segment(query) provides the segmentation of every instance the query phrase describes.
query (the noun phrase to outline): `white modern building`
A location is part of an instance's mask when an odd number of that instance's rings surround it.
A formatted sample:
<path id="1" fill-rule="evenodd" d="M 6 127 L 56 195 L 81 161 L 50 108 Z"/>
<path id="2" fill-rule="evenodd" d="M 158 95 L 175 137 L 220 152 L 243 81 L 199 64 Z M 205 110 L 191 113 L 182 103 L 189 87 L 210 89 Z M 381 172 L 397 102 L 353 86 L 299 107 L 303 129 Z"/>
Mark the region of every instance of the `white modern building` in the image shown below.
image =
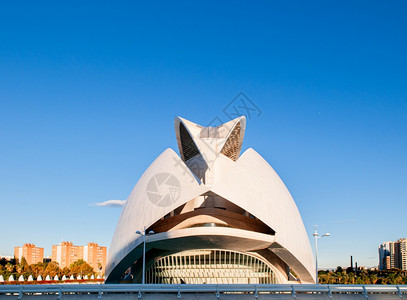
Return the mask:
<path id="1" fill-rule="evenodd" d="M 135 231 L 155 232 L 146 236 L 145 275 L 146 283 L 293 283 L 315 283 L 315 269 L 309 241 L 298 209 L 285 185 L 270 165 L 254 150 L 250 148 L 241 154 L 246 122 L 245 117 L 240 117 L 217 127 L 204 127 L 179 117 L 175 121 L 175 129 L 180 155 L 169 149 L 165 150 L 148 168 L 137 183 L 126 202 L 117 225 L 109 251 L 106 269 L 106 283 L 130 282 L 141 283 L 143 265 L 142 261 L 144 236 Z"/>

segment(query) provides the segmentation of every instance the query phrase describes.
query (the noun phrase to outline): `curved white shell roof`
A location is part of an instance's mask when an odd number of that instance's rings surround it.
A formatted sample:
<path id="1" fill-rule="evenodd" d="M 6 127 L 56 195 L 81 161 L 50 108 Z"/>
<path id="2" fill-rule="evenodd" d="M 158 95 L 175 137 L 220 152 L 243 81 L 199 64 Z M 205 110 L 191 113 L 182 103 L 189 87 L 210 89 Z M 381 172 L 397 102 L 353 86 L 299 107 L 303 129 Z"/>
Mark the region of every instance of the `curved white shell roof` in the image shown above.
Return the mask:
<path id="1" fill-rule="evenodd" d="M 207 192 L 211 191 L 246 210 L 274 230 L 276 234 L 272 240 L 265 236 L 265 247 L 274 253 L 295 271 L 303 283 L 310 283 L 315 282 L 315 272 L 310 244 L 299 212 L 289 192 L 277 174 L 267 162 L 253 149 L 249 149 L 234 161 L 222 154 L 221 150 L 229 138 L 230 133 L 238 123 L 242 134 L 233 142 L 240 152 L 241 144 L 245 128 L 245 121 L 244 116 L 229 122 L 233 125 L 228 128 L 230 132 L 222 133 L 214 133 L 223 140 L 217 144 L 222 147 L 215 146 L 215 152 L 209 149 L 206 140 L 199 140 L 199 126 L 191 122 L 178 118 L 175 123 L 176 131 L 182 123 L 189 132 L 194 132 L 193 140 L 200 153 L 211 151 L 210 155 L 203 155 L 208 169 L 205 174 L 210 174 L 211 180 L 203 181 L 194 174 L 183 160 L 171 149 L 165 150 L 150 166 L 141 177 L 128 198 L 118 222 L 109 251 L 106 273 L 107 281 L 112 280 L 123 273 L 141 254 L 137 247 L 142 242 L 142 238 L 134 232 L 147 228 L 181 205 Z M 160 202 L 154 201 L 154 183 L 158 180 L 172 180 L 172 185 L 180 187 L 175 192 L 169 191 L 170 197 Z M 170 237 L 162 233 L 150 237 L 152 241 Z M 186 232 L 171 232 L 172 237 L 185 236 Z M 223 235 L 222 230 L 217 227 L 217 235 Z M 178 144 L 181 145 L 180 136 L 177 131 Z M 232 231 L 225 230 L 225 235 Z M 261 234 L 256 235 L 257 240 Z"/>
<path id="2" fill-rule="evenodd" d="M 250 148 L 246 151 L 242 155 L 230 171 L 211 190 L 239 206 L 245 209 L 275 230 L 275 242 L 280 245 L 274 245 L 273 251 L 299 274 L 300 268 L 303 275 L 303 281 L 310 281 L 314 280 L 314 267 L 312 253 L 307 234 L 297 207 L 288 190 L 280 178 L 270 165 L 254 150 Z"/>

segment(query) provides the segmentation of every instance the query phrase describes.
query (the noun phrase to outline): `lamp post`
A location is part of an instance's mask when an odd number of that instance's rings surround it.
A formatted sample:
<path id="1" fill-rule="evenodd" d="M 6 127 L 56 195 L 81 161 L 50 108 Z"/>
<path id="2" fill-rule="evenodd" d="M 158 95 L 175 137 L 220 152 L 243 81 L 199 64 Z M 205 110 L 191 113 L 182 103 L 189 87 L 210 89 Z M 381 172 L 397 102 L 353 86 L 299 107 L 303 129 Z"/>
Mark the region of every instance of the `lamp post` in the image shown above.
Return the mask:
<path id="1" fill-rule="evenodd" d="M 142 235 L 143 237 L 143 260 L 142 277 L 142 283 L 144 286 L 145 282 L 145 263 L 146 245 L 146 227 L 144 226 L 143 232 L 137 231 L 136 230 L 136 234 Z M 154 234 L 154 231 L 149 231 L 147 234 L 147 235 Z"/>
<path id="2" fill-rule="evenodd" d="M 322 235 L 319 235 L 316 227 L 315 229 L 315 233 L 314 231 L 313 235 L 315 239 L 315 254 L 316 272 L 316 284 L 320 283 L 319 282 L 318 275 L 318 242 L 317 244 L 318 239 L 323 237 L 330 236 L 330 233 L 326 233 Z"/>

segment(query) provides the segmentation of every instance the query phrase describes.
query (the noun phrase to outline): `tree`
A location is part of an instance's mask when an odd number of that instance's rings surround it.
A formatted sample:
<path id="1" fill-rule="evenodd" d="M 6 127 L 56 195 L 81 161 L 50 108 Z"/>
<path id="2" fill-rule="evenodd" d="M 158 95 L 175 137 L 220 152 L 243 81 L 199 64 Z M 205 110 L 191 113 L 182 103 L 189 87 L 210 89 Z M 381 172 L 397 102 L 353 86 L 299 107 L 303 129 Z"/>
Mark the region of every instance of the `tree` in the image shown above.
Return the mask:
<path id="1" fill-rule="evenodd" d="M 1 266 L 5 266 L 6 265 L 8 261 L 7 262 L 6 258 L 2 257 L 0 260 L 0 264 Z"/>
<path id="2" fill-rule="evenodd" d="M 92 267 L 86 262 L 82 259 L 81 259 L 72 263 L 69 267 L 70 271 L 70 275 L 74 275 L 75 277 L 80 274 L 81 276 L 95 274 Z"/>
<path id="3" fill-rule="evenodd" d="M 70 273 L 70 269 L 68 267 L 64 267 L 61 271 L 61 276 L 62 276 L 64 275 L 69 277 Z"/>
<path id="4" fill-rule="evenodd" d="M 369 276 L 369 280 L 371 284 L 376 284 L 379 278 L 378 278 L 377 274 L 370 274 Z"/>
<path id="5" fill-rule="evenodd" d="M 15 269 L 15 265 L 11 264 L 13 263 L 8 262 L 6 265 L 6 269 L 10 272 L 14 272 L 16 271 Z"/>
<path id="6" fill-rule="evenodd" d="M 40 262 L 36 264 L 33 264 L 30 266 L 32 274 L 36 279 L 39 275 L 43 276 L 44 275 L 47 264 L 42 262 Z"/>
<path id="7" fill-rule="evenodd" d="M 46 267 L 44 272 L 44 276 L 48 275 L 52 277 L 55 277 L 57 274 L 59 277 L 60 273 L 60 269 L 58 263 L 51 261 L 52 262 L 48 263 Z"/>
<path id="8" fill-rule="evenodd" d="M 21 259 L 21 260 L 17 268 L 18 272 L 19 273 L 28 272 L 30 269 L 28 264 L 24 256 Z"/>

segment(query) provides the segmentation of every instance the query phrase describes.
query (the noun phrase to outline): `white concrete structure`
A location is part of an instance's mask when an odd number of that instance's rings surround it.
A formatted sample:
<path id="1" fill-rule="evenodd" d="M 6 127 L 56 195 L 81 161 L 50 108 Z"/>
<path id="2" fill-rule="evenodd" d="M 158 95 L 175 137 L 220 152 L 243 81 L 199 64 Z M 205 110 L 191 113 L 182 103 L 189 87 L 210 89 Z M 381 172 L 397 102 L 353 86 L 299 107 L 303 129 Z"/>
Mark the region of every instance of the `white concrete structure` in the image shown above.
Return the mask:
<path id="1" fill-rule="evenodd" d="M 146 233 L 151 230 L 156 233 L 147 237 L 146 283 L 244 283 L 280 283 L 297 282 L 290 272 L 292 268 L 301 283 L 315 283 L 315 270 L 310 244 L 299 212 L 289 192 L 275 171 L 255 150 L 249 149 L 240 156 L 246 123 L 245 117 L 240 117 L 217 127 L 203 127 L 181 118 L 175 118 L 175 128 L 180 157 L 171 149 L 167 149 L 150 165 L 132 191 L 124 206 L 110 246 L 106 271 L 106 283 L 123 282 L 141 282 L 142 237 L 134 233 L 146 227 Z M 235 266 L 253 273 L 251 278 L 243 277 L 232 271 Z M 173 275 L 163 275 L 169 266 L 178 270 Z M 202 262 L 211 270 L 208 274 L 201 266 Z M 196 272 L 190 277 L 192 265 Z"/>

